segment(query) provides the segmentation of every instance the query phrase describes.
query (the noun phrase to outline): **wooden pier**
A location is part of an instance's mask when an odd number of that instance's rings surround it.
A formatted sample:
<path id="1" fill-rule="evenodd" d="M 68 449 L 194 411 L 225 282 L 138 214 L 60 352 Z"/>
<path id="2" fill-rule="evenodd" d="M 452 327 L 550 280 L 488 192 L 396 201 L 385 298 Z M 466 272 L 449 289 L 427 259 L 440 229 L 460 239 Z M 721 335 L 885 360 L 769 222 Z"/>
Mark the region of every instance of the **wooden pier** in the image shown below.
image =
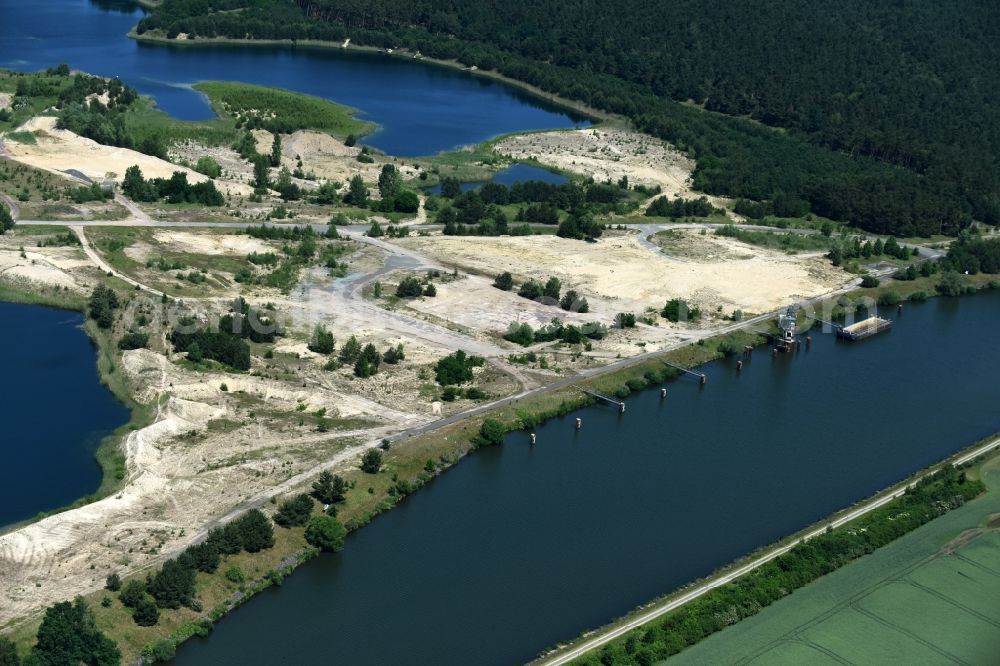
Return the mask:
<path id="1" fill-rule="evenodd" d="M 681 366 L 674 364 L 662 359 L 660 359 L 663 364 L 667 366 L 675 369 L 680 371 L 685 374 L 698 378 L 701 384 L 705 384 L 707 380 L 706 376 L 702 373 L 697 373 Z"/>
<path id="2" fill-rule="evenodd" d="M 605 402 L 618 408 L 620 413 L 625 413 L 625 403 L 621 401 L 611 398 L 600 393 L 583 388 L 579 386 L 573 386 L 575 388 L 599 401 Z"/>

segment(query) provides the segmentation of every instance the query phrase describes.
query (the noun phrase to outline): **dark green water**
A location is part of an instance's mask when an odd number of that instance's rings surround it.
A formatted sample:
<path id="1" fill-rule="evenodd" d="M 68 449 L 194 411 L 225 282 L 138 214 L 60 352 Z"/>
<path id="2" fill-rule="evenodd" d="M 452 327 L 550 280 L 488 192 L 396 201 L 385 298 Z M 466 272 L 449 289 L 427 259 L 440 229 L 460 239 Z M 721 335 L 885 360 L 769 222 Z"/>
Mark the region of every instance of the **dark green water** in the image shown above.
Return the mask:
<path id="1" fill-rule="evenodd" d="M 673 382 L 663 403 L 655 389 L 629 397 L 626 416 L 598 406 L 540 427 L 534 449 L 523 433 L 513 433 L 503 447 L 479 452 L 350 538 L 343 553 L 321 557 L 221 621 L 211 637 L 184 645 L 176 662 L 185 666 L 336 662 L 352 664 L 508 664 L 526 661 L 548 646 L 579 634 L 877 491 L 979 439 L 1000 430 L 1000 349 L 995 331 L 1000 320 L 1000 292 L 959 299 L 938 299 L 907 307 L 890 332 L 854 345 L 814 332 L 813 349 L 775 360 L 760 350 L 738 376 L 733 360 L 707 364 L 708 385 L 703 389 L 687 379 Z M 575 415 L 585 420 L 581 433 L 572 428 Z"/>
<path id="2" fill-rule="evenodd" d="M 102 438 L 129 420 L 128 410 L 99 381 L 94 347 L 82 327 L 82 314 L 48 308 L 0 302 L 0 365 L 3 379 L 0 391 L 0 421 L 3 425 L 0 446 L 4 462 L 0 478 L 0 526 L 32 517 L 39 512 L 60 508 L 96 490 L 101 483 L 101 470 L 93 456 Z"/>
<path id="3" fill-rule="evenodd" d="M 360 109 L 362 117 L 378 124 L 381 128 L 363 141 L 396 156 L 429 155 L 510 132 L 587 124 L 584 118 L 567 113 L 512 87 L 464 72 L 385 55 L 323 49 L 220 46 L 191 48 L 141 44 L 125 37 L 143 14 L 136 4 L 120 0 L 34 0 L 30 2 L 0 1 L 0 67 L 28 70 L 43 69 L 64 62 L 77 69 L 99 75 L 115 76 L 155 99 L 159 107 L 178 118 L 197 120 L 213 116 L 206 99 L 189 87 L 202 80 L 225 80 L 276 86 L 322 97 Z"/>

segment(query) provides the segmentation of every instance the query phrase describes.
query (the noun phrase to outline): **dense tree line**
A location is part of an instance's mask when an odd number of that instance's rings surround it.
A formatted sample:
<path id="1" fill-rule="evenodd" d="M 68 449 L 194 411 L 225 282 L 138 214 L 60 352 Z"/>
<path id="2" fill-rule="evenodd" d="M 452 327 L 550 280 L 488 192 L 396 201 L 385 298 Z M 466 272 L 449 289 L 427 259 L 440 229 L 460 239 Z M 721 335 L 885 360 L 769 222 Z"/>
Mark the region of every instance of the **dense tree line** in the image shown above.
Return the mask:
<path id="1" fill-rule="evenodd" d="M 564 324 L 560 321 L 555 319 L 548 324 L 537 329 L 524 322 L 512 322 L 504 336 L 506 340 L 525 347 L 534 344 L 553 341 L 557 340 L 569 344 L 586 344 L 588 340 L 599 340 L 605 338 L 608 332 L 607 326 L 597 322 L 589 322 L 578 326 L 570 324 Z"/>
<path id="2" fill-rule="evenodd" d="M 137 164 L 127 168 L 123 179 L 122 190 L 126 197 L 141 202 L 153 202 L 161 200 L 174 204 L 187 203 L 195 203 L 207 206 L 221 206 L 226 202 L 211 180 L 193 184 L 188 182 L 186 172 L 175 171 L 169 179 L 159 178 L 146 180 Z"/>
<path id="3" fill-rule="evenodd" d="M 645 215 L 649 216 L 666 217 L 674 219 L 686 217 L 707 217 L 718 214 L 724 214 L 724 211 L 711 205 L 704 196 L 697 199 L 684 199 L 680 197 L 670 201 L 669 197 L 663 196 L 655 199 L 646 210 Z"/>
<path id="4" fill-rule="evenodd" d="M 294 0 L 168 0 L 140 22 L 138 31 L 159 30 L 171 35 L 340 40 L 385 47 L 407 46 L 432 57 L 449 58 L 499 72 L 553 93 L 632 118 L 638 128 L 674 143 L 697 159 L 695 186 L 708 192 L 770 202 L 782 195 L 804 202 L 813 212 L 876 232 L 903 235 L 958 232 L 973 217 L 995 224 L 1000 222 L 1000 119 L 994 111 L 1000 99 L 1000 44 L 995 13 L 989 3 L 923 0 L 900 3 L 790 1 L 765 5 L 721 3 L 708 6 L 695 0 L 676 0 L 567 3 L 519 0 L 496 5 L 464 0 L 370 1 Z"/>
<path id="5" fill-rule="evenodd" d="M 170 334 L 170 341 L 176 352 L 186 352 L 189 361 L 198 362 L 204 359 L 211 359 L 237 370 L 244 371 L 249 370 L 251 366 L 250 348 L 240 335 L 221 327 L 218 331 L 205 328 L 190 330 L 196 326 L 192 320 L 184 320 Z"/>
<path id="6" fill-rule="evenodd" d="M 966 272 L 973 274 L 980 272 L 994 274 L 1000 273 L 1000 238 L 985 239 L 970 233 L 962 233 L 949 247 L 948 253 L 943 263 L 946 267 L 962 273 Z"/>

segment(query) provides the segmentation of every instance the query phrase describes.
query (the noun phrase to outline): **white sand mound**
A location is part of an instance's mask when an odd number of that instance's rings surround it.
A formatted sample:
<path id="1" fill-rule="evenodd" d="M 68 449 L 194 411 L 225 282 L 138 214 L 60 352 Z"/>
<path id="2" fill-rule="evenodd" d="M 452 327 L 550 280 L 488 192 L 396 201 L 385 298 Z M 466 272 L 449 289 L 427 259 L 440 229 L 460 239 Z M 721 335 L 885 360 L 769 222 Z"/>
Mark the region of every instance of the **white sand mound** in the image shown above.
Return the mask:
<path id="1" fill-rule="evenodd" d="M 34 167 L 57 173 L 75 169 L 97 183 L 109 178 L 121 182 L 128 167 L 138 165 L 146 178 L 168 178 L 176 171 L 186 172 L 189 183 L 204 182 L 207 177 L 190 169 L 130 149 L 106 146 L 66 130 L 57 129 L 55 117 L 35 117 L 23 124 L 17 131 L 32 132 L 36 138 L 36 144 L 26 144 L 5 140 L 8 152 L 13 159 Z M 253 189 L 245 185 L 216 180 L 216 184 L 220 191 L 236 194 L 249 194 Z"/>

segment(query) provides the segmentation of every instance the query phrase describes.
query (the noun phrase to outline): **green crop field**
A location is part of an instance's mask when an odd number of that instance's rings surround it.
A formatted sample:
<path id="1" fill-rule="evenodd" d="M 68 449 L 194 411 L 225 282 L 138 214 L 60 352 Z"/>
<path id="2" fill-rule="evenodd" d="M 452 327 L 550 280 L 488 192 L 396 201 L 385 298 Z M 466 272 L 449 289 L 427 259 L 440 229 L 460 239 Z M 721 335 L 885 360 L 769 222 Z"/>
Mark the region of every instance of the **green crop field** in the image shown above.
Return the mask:
<path id="1" fill-rule="evenodd" d="M 983 496 L 927 524 L 883 548 L 840 569 L 750 617 L 669 659 L 668 664 L 811 664 L 1000 664 L 1000 457 L 994 456 L 978 470 L 989 489 Z"/>

